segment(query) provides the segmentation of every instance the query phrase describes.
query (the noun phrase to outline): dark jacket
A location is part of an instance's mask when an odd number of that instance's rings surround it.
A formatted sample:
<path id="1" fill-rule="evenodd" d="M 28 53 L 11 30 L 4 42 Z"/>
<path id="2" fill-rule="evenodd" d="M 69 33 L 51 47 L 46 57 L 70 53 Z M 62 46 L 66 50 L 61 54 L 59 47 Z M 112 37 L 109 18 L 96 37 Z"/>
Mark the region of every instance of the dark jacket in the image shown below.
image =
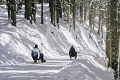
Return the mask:
<path id="1" fill-rule="evenodd" d="M 72 46 L 69 51 L 69 55 L 72 55 L 76 54 L 74 47 Z"/>

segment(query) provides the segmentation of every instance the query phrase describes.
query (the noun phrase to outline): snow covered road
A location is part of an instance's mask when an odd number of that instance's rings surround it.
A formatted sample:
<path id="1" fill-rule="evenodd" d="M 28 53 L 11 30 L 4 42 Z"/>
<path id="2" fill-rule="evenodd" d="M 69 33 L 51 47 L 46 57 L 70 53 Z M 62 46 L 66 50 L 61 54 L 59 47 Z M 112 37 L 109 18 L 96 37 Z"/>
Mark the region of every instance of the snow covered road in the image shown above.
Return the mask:
<path id="1" fill-rule="evenodd" d="M 67 59 L 50 59 L 52 60 L 48 59 L 46 63 L 33 64 L 32 62 L 30 63 L 25 63 L 14 65 L 12 65 L 0 66 L 0 78 L 1 78 L 0 80 L 52 80 L 54 79 L 53 75 L 56 73 L 57 73 L 64 67 L 72 61 L 73 60 Z"/>

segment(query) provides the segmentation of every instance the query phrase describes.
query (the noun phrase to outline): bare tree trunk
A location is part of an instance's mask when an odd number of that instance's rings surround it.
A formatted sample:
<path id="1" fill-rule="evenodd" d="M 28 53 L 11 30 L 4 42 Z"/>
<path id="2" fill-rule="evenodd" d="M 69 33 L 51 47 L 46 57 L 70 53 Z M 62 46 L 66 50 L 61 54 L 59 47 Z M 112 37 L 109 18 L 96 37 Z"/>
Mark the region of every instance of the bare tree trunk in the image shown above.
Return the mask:
<path id="1" fill-rule="evenodd" d="M 7 8 L 8 12 L 8 20 L 12 19 L 11 18 L 10 15 L 11 17 L 11 3 L 10 5 L 11 1 L 12 0 L 6 0 L 7 2 L 7 6 L 8 10 Z"/>
<path id="2" fill-rule="evenodd" d="M 112 53 L 111 51 L 112 55 L 112 68 L 114 69 L 115 73 L 114 74 L 115 80 L 116 80 L 117 76 L 118 77 L 117 73 L 118 67 L 118 56 L 119 44 L 118 46 L 119 42 L 118 31 L 117 23 L 117 19 L 116 21 L 117 15 L 116 16 L 117 12 L 117 1 L 113 0 L 110 0 L 110 20 L 111 34 L 111 43 Z"/>
<path id="3" fill-rule="evenodd" d="M 56 26 L 56 0 L 54 0 L 54 24 L 52 25 Z"/>
<path id="4" fill-rule="evenodd" d="M 111 59 L 112 56 L 111 51 L 112 53 L 111 49 L 112 51 L 111 42 L 111 34 L 110 29 L 111 31 L 110 26 L 107 26 L 106 37 L 106 52 L 108 59 L 109 57 L 108 68 L 110 66 L 111 68 L 112 64 L 111 61 L 112 63 L 112 57 Z"/>
<path id="5" fill-rule="evenodd" d="M 32 4 L 31 0 L 25 0 L 25 19 L 26 17 L 28 21 L 29 20 L 32 25 Z"/>
<path id="6" fill-rule="evenodd" d="M 69 32 L 71 27 L 70 24 L 70 0 L 68 0 L 68 5 L 67 6 L 68 10 L 67 8 L 68 11 L 67 16 L 67 21 L 69 30 Z"/>
<path id="7" fill-rule="evenodd" d="M 73 2 L 73 25 L 75 31 L 75 27 L 76 15 L 76 5 L 75 0 Z"/>
<path id="8" fill-rule="evenodd" d="M 92 28 L 92 10 L 90 10 L 89 13 L 89 20 L 90 32 L 91 34 Z"/>
<path id="9" fill-rule="evenodd" d="M 99 23 L 98 32 L 97 32 L 100 36 L 101 28 L 101 17 L 99 13 Z"/>
<path id="10" fill-rule="evenodd" d="M 27 16 L 28 18 L 27 13 L 28 11 L 27 6 L 28 8 L 27 4 L 28 0 L 25 0 L 25 12 L 24 16 L 27 20 L 28 19 Z"/>
<path id="11" fill-rule="evenodd" d="M 59 29 L 59 18 L 62 18 L 62 12 L 60 0 L 57 0 L 56 11 L 57 23 Z"/>
<path id="12" fill-rule="evenodd" d="M 12 25 L 16 26 L 16 1 L 15 0 L 11 0 L 11 21 Z"/>
<path id="13" fill-rule="evenodd" d="M 35 0 L 32 0 L 32 19 L 34 22 L 35 24 L 36 22 L 36 7 Z"/>
<path id="14" fill-rule="evenodd" d="M 87 9 L 86 11 L 86 5 L 84 5 L 84 21 L 86 21 L 87 11 L 86 13 Z"/>
<path id="15" fill-rule="evenodd" d="M 50 6 L 51 18 L 51 25 L 52 23 L 55 27 L 55 19 L 54 21 L 55 17 L 54 19 L 55 15 L 55 7 L 54 9 L 55 5 L 55 1 L 54 3 L 55 0 L 50 0 Z"/>
<path id="16" fill-rule="evenodd" d="M 83 23 L 83 4 L 80 4 L 80 23 Z"/>
<path id="17" fill-rule="evenodd" d="M 45 1 L 41 0 L 41 24 L 43 24 L 43 2 Z"/>
<path id="18" fill-rule="evenodd" d="M 120 26 L 119 28 L 120 22 L 120 13 L 118 13 L 118 30 L 119 34 L 118 32 L 119 36 L 119 48 L 118 61 L 118 79 L 120 79 L 120 75 L 119 77 L 120 73 Z M 118 6 L 118 12 L 120 12 L 120 1 L 118 1 L 119 5 Z"/>
<path id="19" fill-rule="evenodd" d="M 111 55 L 112 57 L 111 53 L 112 55 L 111 51 L 112 53 L 111 49 L 112 51 L 111 44 L 111 33 L 110 20 L 110 5 L 108 4 L 107 8 L 107 12 L 106 17 L 107 15 L 106 24 L 106 29 L 107 27 L 106 34 L 106 54 L 109 60 L 108 63 L 108 67 L 111 67 L 112 65 L 112 64 L 111 61 L 112 63 Z"/>

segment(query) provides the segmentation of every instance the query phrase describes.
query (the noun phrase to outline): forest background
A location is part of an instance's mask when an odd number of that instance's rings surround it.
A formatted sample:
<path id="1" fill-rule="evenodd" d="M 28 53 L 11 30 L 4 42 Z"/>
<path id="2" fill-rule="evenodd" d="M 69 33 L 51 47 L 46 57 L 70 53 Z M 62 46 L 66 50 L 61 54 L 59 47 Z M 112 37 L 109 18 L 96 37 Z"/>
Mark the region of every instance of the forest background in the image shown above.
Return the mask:
<path id="1" fill-rule="evenodd" d="M 115 79 L 118 77 L 119 65 L 119 57 L 120 49 L 119 51 L 120 41 L 120 34 L 119 36 L 120 28 L 120 1 L 118 0 L 41 0 L 37 1 L 33 0 L 0 0 L 0 4 L 6 4 L 8 9 L 8 19 L 14 27 L 15 25 L 16 27 L 16 13 L 21 11 L 20 10 L 22 5 L 25 5 L 25 11 L 24 18 L 30 21 L 31 24 L 36 23 L 36 4 L 41 4 L 41 23 L 39 24 L 44 24 L 44 13 L 43 4 L 44 2 L 49 3 L 50 14 L 51 20 L 51 24 L 55 26 L 57 28 L 59 28 L 60 23 L 59 20 L 62 19 L 68 23 L 69 32 L 71 29 L 71 27 L 73 27 L 75 31 L 76 25 L 76 21 L 79 21 L 81 24 L 86 22 L 87 20 L 89 23 L 89 30 L 91 34 L 95 29 L 95 22 L 97 18 L 99 20 L 98 27 L 98 31 L 97 33 L 101 36 L 99 37 L 103 37 L 103 29 L 106 28 L 106 54 L 109 60 L 108 61 L 108 67 L 111 67 L 115 71 L 114 75 Z M 79 15 L 79 18 L 76 17 Z M 90 34 L 89 37 L 91 37 Z"/>

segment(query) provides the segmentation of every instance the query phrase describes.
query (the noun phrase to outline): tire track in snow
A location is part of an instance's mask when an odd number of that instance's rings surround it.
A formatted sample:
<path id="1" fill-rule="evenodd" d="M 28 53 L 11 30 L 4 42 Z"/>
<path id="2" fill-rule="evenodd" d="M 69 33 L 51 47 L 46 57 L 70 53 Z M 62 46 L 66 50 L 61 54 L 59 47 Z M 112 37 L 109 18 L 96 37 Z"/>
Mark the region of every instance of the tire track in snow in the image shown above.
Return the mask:
<path id="1" fill-rule="evenodd" d="M 53 75 L 59 72 L 62 68 L 66 66 L 73 61 L 69 59 L 48 59 L 46 63 L 33 64 L 32 62 L 25 63 L 13 65 L 10 65 L 0 66 L 0 76 L 1 80 L 24 80 L 22 79 L 27 80 L 52 80 L 56 79 L 52 76 L 55 76 Z"/>

